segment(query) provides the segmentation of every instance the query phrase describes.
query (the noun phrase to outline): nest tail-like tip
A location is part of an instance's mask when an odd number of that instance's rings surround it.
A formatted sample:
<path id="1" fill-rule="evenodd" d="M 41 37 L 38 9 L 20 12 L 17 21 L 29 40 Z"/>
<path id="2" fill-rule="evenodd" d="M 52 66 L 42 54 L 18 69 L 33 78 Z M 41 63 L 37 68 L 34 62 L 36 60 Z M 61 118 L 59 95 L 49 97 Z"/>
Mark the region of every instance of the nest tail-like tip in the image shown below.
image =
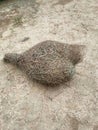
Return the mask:
<path id="1" fill-rule="evenodd" d="M 4 62 L 9 63 L 16 65 L 17 65 L 18 60 L 19 58 L 19 54 L 13 53 L 9 53 L 5 54 L 5 55 L 3 59 Z"/>
<path id="2" fill-rule="evenodd" d="M 74 44 L 76 45 L 70 45 L 69 48 L 69 57 L 72 63 L 75 65 L 79 63 L 83 60 L 85 53 L 85 47 L 86 49 L 85 45 L 78 45 Z"/>

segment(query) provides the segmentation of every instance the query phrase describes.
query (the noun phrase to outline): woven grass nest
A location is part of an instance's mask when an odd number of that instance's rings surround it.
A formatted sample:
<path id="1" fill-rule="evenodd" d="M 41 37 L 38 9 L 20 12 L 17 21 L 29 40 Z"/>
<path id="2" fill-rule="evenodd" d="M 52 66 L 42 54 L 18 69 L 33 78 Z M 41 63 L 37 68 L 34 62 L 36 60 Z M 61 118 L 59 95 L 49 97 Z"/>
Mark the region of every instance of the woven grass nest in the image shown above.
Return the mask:
<path id="1" fill-rule="evenodd" d="M 65 82 L 70 80 L 73 76 L 75 73 L 75 65 L 81 61 L 83 56 L 83 53 L 84 45 L 78 45 L 74 44 L 72 45 L 55 41 L 53 41 L 47 40 L 49 41 L 44 41 L 39 43 L 28 50 L 21 54 L 11 53 L 5 54 L 4 58 L 4 62 L 10 63 L 17 66 L 18 67 L 26 73 L 30 79 L 45 85 L 58 85 Z"/>

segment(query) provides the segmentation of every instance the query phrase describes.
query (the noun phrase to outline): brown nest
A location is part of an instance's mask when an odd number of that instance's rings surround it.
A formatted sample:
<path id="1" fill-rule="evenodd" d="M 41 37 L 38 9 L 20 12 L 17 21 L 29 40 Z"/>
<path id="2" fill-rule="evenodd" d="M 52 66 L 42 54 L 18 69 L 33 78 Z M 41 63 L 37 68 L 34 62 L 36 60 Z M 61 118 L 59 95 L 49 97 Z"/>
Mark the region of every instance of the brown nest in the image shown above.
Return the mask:
<path id="1" fill-rule="evenodd" d="M 55 41 L 45 41 L 36 45 L 30 49 L 25 52 L 21 54 L 17 54 L 9 53 L 11 54 L 6 54 L 4 58 L 4 61 L 16 65 L 28 75 L 30 79 L 34 80 L 40 83 L 48 85 L 58 85 L 66 81 L 70 80 L 73 76 L 75 72 L 75 65 L 81 61 L 82 57 L 81 48 L 82 50 L 84 46 L 82 45 L 71 45 L 62 43 Z"/>

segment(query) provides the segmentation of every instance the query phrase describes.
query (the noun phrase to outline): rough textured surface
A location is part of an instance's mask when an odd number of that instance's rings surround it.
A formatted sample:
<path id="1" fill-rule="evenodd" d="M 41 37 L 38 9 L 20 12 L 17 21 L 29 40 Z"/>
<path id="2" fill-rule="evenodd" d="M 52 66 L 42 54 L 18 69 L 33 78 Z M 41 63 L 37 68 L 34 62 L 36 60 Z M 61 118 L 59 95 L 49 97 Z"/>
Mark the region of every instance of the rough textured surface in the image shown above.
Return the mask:
<path id="1" fill-rule="evenodd" d="M 35 0 L 37 1 L 31 0 L 10 0 L 5 3 L 0 4 L 0 130 L 20 130 L 18 129 L 29 130 L 31 129 L 36 130 L 75 130 L 98 130 L 98 0 L 75 0 L 68 2 L 64 4 L 56 4 L 61 0 Z M 4 64 L 2 60 L 5 53 L 16 52 L 23 52 L 31 47 L 37 43 L 49 39 L 71 44 L 86 45 L 87 50 L 83 62 L 82 62 L 76 66 L 76 74 L 71 82 L 60 86 L 56 88 L 47 88 L 36 83 L 30 82 L 23 73 L 14 67 L 10 65 Z"/>
<path id="2" fill-rule="evenodd" d="M 50 85 L 55 86 L 63 83 L 72 79 L 72 78 L 75 73 L 75 65 L 81 61 L 82 57 L 83 54 L 82 55 L 81 51 L 83 52 L 83 46 L 81 45 L 71 45 L 54 41 L 48 40 L 39 43 L 36 45 L 32 47 L 23 53 L 20 54 L 16 53 L 9 53 L 5 54 L 4 59 L 3 59 L 5 63 L 9 63 L 16 66 L 25 72 L 31 80 L 36 81 L 42 84 L 46 85 Z"/>

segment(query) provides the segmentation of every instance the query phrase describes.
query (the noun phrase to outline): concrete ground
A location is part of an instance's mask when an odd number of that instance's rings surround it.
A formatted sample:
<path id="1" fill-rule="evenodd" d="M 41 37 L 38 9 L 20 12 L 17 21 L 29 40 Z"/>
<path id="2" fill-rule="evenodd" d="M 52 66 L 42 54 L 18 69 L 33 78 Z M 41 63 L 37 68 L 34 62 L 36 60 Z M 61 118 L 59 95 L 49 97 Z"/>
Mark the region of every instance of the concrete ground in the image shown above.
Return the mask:
<path id="1" fill-rule="evenodd" d="M 98 0 L 6 0 L 6 2 L 0 2 L 0 130 L 98 130 Z M 83 61 L 76 66 L 76 74 L 70 82 L 54 88 L 48 87 L 43 86 L 28 80 L 24 73 L 19 70 L 14 66 L 3 63 L 2 59 L 5 53 L 12 52 L 16 52 L 18 53 L 23 52 L 34 45 L 45 40 L 54 40 L 66 43 L 73 44 L 82 44 L 86 46 L 86 54 Z"/>

